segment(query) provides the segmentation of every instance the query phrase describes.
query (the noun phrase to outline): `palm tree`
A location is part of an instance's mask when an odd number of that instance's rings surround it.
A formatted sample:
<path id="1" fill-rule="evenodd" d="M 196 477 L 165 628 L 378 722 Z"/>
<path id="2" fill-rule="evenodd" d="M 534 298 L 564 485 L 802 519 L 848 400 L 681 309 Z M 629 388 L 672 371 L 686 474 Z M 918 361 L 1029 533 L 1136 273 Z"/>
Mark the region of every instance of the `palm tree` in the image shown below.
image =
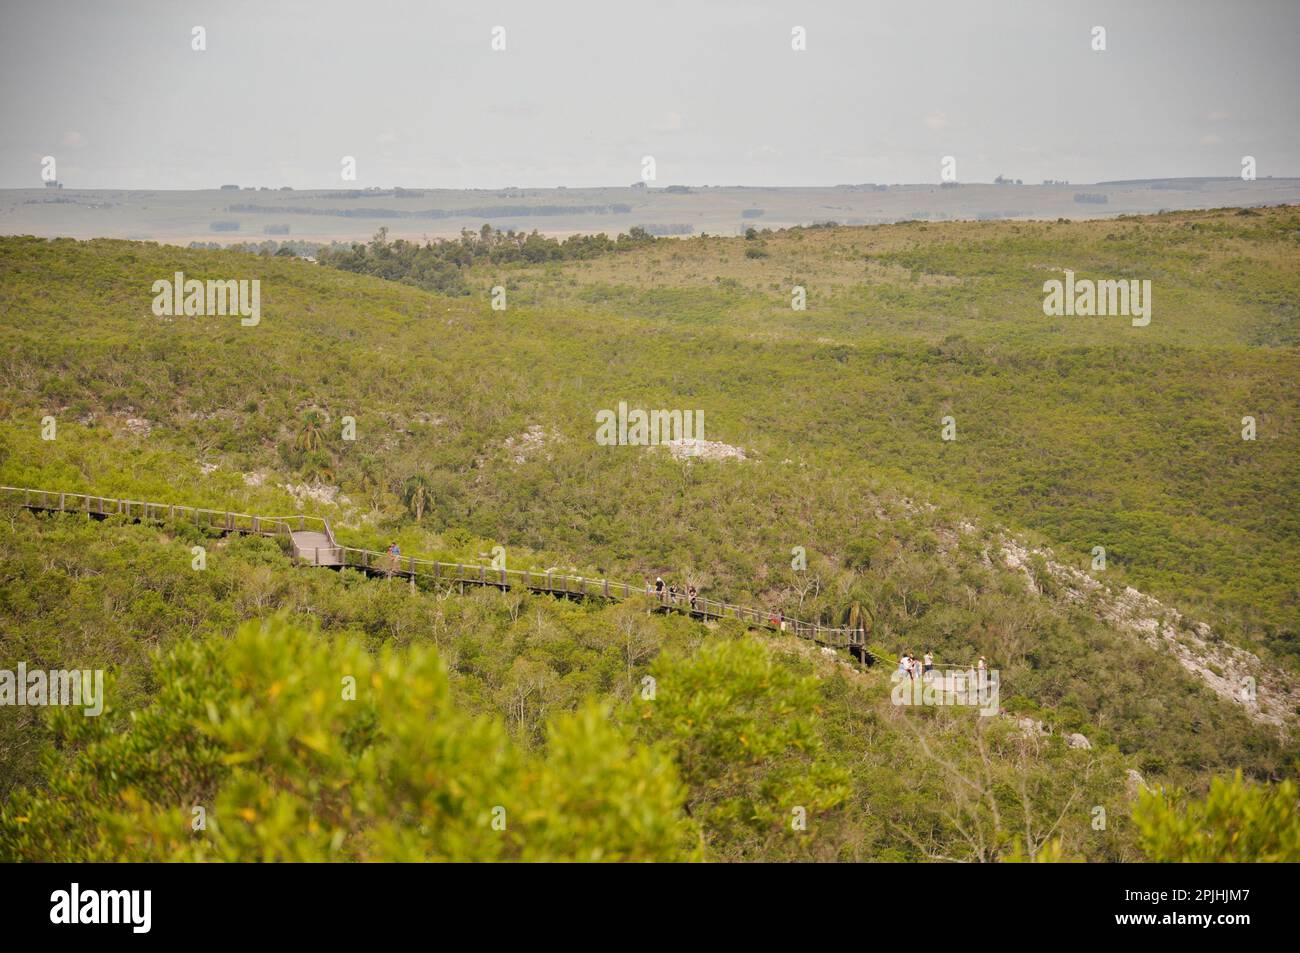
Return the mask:
<path id="1" fill-rule="evenodd" d="M 433 486 L 430 480 L 422 474 L 414 474 L 405 480 L 402 493 L 403 501 L 416 522 L 420 522 L 428 506 L 432 503 L 433 495 Z"/>
<path id="2" fill-rule="evenodd" d="M 301 470 L 303 477 L 307 482 L 326 483 L 332 483 L 334 479 L 333 463 L 327 454 L 321 451 L 314 451 L 307 454 L 304 459 Z"/>
<path id="3" fill-rule="evenodd" d="M 854 601 L 841 614 L 840 623 L 851 630 L 860 630 L 869 631 L 874 621 L 869 609 L 865 607 L 858 601 Z"/>
<path id="4" fill-rule="evenodd" d="M 323 414 L 315 409 L 304 414 L 300 430 L 296 436 L 294 442 L 295 449 L 305 452 L 310 452 L 318 450 L 323 446 L 325 420 Z"/>
<path id="5" fill-rule="evenodd" d="M 367 455 L 361 458 L 357 468 L 357 487 L 371 503 L 372 510 L 378 509 L 383 496 L 383 488 L 381 484 L 381 468 L 377 460 L 372 456 Z"/>

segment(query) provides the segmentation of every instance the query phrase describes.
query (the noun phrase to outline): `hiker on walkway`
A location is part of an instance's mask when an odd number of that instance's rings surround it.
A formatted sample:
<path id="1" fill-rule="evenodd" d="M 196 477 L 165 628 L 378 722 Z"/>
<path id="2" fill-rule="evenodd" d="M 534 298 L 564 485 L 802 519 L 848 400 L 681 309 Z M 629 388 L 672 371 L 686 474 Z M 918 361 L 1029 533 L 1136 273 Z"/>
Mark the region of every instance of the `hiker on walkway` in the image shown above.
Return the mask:
<path id="1" fill-rule="evenodd" d="M 669 600 L 671 604 L 676 605 L 677 601 L 678 591 L 675 583 L 669 585 L 668 591 L 669 595 Z"/>
<path id="2" fill-rule="evenodd" d="M 692 584 L 687 590 L 690 606 L 693 611 L 697 608 L 697 589 Z"/>
<path id="3" fill-rule="evenodd" d="M 655 583 L 655 592 L 661 603 L 662 603 L 664 599 L 665 583 L 661 576 L 657 576 Z"/>
<path id="4" fill-rule="evenodd" d="M 977 665 L 977 684 L 983 684 L 987 677 L 987 666 L 985 656 L 980 656 Z"/>
<path id="5" fill-rule="evenodd" d="M 933 663 L 933 656 L 931 651 L 927 650 L 924 655 L 923 676 L 927 680 L 931 677 L 934 668 Z"/>
<path id="6" fill-rule="evenodd" d="M 400 557 L 400 548 L 396 541 L 391 541 L 387 551 L 390 558 L 389 576 L 398 570 Z"/>

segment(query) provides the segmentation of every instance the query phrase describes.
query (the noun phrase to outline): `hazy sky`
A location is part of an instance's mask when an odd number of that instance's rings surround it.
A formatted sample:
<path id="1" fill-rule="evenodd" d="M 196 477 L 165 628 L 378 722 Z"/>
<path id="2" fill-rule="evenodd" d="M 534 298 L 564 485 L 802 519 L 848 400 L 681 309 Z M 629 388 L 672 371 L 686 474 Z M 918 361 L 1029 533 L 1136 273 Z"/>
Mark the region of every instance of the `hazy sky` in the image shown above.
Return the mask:
<path id="1" fill-rule="evenodd" d="M 213 0 L 0 0 L 0 187 L 39 187 L 42 156 L 55 155 L 58 177 L 69 187 L 210 188 L 225 184 L 309 187 L 463 187 L 628 185 L 640 177 L 642 156 L 655 156 L 658 184 L 818 185 L 938 181 L 941 156 L 954 155 L 960 181 L 989 181 L 998 173 L 1036 183 L 1046 178 L 1083 182 L 1138 177 L 1239 174 L 1243 154 L 1256 157 L 1259 176 L 1300 176 L 1300 0 L 1026 0 L 871 1 L 867 0 L 639 0 L 464 0 L 460 2 Z M 345 154 L 357 158 L 356 183 L 342 182 L 340 161 Z M 1092 27 L 1106 28 L 1106 51 L 1092 51 Z M 206 51 L 190 48 L 194 26 L 206 28 Z M 806 51 L 790 48 L 796 25 L 806 30 Z M 505 51 L 490 48 L 497 25 L 505 29 Z"/>

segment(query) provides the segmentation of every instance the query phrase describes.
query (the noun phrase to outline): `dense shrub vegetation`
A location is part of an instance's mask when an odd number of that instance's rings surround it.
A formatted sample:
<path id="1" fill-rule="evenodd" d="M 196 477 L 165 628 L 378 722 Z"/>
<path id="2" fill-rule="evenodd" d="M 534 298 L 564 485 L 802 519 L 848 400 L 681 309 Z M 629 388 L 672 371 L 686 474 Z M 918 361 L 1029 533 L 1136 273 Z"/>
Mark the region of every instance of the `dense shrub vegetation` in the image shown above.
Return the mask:
<path id="1" fill-rule="evenodd" d="M 710 595 L 832 624 L 863 617 L 882 653 L 932 650 L 943 665 L 986 657 L 1001 672 L 1003 717 L 890 705 L 888 671 L 854 671 L 802 645 L 650 612 L 650 605 L 580 605 L 520 594 L 442 592 L 293 566 L 270 540 L 210 537 L 186 525 L 129 525 L 0 509 L 0 666 L 106 668 L 111 708 L 103 717 L 0 708 L 0 857 L 571 858 L 833 859 L 1184 858 L 1232 853 L 1194 833 L 1220 817 L 1269 817 L 1295 800 L 1296 742 L 1243 713 L 1057 585 L 1040 561 L 1009 570 L 999 556 L 1003 531 L 1053 545 L 1059 560 L 1087 571 L 1092 546 L 1107 548 L 1103 585 L 1141 587 L 1275 666 L 1300 670 L 1297 539 L 1297 211 L 1273 208 L 1247 218 L 1217 211 L 1078 224 L 972 223 L 765 232 L 760 239 L 546 239 L 486 231 L 452 243 L 377 242 L 328 255 L 328 268 L 281 256 L 124 243 L 0 239 L 0 482 L 275 514 L 301 510 L 329 517 L 345 543 L 473 562 L 504 546 L 510 567 L 561 567 L 632 582 L 660 574 Z M 677 460 L 662 448 L 596 445 L 594 414 L 617 405 L 705 410 L 706 439 L 744 447 L 746 460 Z M 1152 278 L 1153 323 L 1042 316 L 1042 281 L 1066 266 L 1085 276 Z M 260 278 L 263 321 L 251 329 L 228 317 L 154 317 L 151 284 L 179 270 L 191 278 Z M 1138 811 L 1130 768 L 1204 805 Z M 335 696 L 344 668 L 380 678 L 351 702 Z M 1252 856 L 1294 856 L 1282 834 L 1247 838 Z M 408 763 L 385 783 L 370 772 L 419 756 L 433 776 Z M 1016 716 L 1048 722 L 1052 736 L 1026 734 Z M 190 829 L 193 806 L 210 809 L 203 837 Z M 488 307 L 493 285 L 509 290 L 504 313 Z M 808 311 L 790 309 L 793 285 L 808 289 Z M 190 568 L 194 544 L 209 548 L 208 569 Z M 958 440 L 940 440 L 942 416 L 956 417 Z M 1083 732 L 1092 749 L 1066 748 L 1065 732 Z M 1240 439 L 1244 415 L 1257 418 L 1258 439 Z M 1238 768 L 1239 788 L 1210 788 Z"/>
<path id="2" fill-rule="evenodd" d="M 656 240 L 646 228 L 636 227 L 612 240 L 603 234 L 574 236 L 559 240 L 531 232 L 499 231 L 485 224 L 478 233 L 463 231 L 460 240 L 426 241 L 423 245 L 403 239 L 388 241 L 386 229 L 382 229 L 369 244 L 356 243 L 345 249 L 334 245 L 321 247 L 317 253 L 320 263 L 343 270 L 412 284 L 426 290 L 455 295 L 468 295 L 472 292 L 463 275 L 464 270 L 477 263 L 503 264 L 522 262 L 531 264 L 584 259 L 643 246 Z"/>

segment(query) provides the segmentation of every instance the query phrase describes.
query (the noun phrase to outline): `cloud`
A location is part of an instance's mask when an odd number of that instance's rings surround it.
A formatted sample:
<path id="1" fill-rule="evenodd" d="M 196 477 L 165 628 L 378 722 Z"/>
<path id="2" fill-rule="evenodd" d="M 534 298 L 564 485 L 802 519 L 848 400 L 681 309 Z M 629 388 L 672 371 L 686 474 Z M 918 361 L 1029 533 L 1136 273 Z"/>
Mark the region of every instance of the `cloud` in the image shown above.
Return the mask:
<path id="1" fill-rule="evenodd" d="M 921 119 L 924 125 L 933 130 L 941 130 L 949 127 L 949 121 L 946 113 L 939 111 L 933 111 Z"/>
<path id="2" fill-rule="evenodd" d="M 74 131 L 65 131 L 61 138 L 61 145 L 66 147 L 75 148 L 79 148 L 85 145 L 86 141 L 84 137 L 78 132 Z"/>
<path id="3" fill-rule="evenodd" d="M 1207 121 L 1220 122 L 1228 120 L 1232 118 L 1228 112 L 1221 110 L 1215 110 L 1208 113 L 1205 117 Z"/>
<path id="4" fill-rule="evenodd" d="M 1216 145 L 1222 143 L 1221 137 L 1216 134 L 1208 134 L 1201 137 L 1200 143 L 1203 145 Z"/>

